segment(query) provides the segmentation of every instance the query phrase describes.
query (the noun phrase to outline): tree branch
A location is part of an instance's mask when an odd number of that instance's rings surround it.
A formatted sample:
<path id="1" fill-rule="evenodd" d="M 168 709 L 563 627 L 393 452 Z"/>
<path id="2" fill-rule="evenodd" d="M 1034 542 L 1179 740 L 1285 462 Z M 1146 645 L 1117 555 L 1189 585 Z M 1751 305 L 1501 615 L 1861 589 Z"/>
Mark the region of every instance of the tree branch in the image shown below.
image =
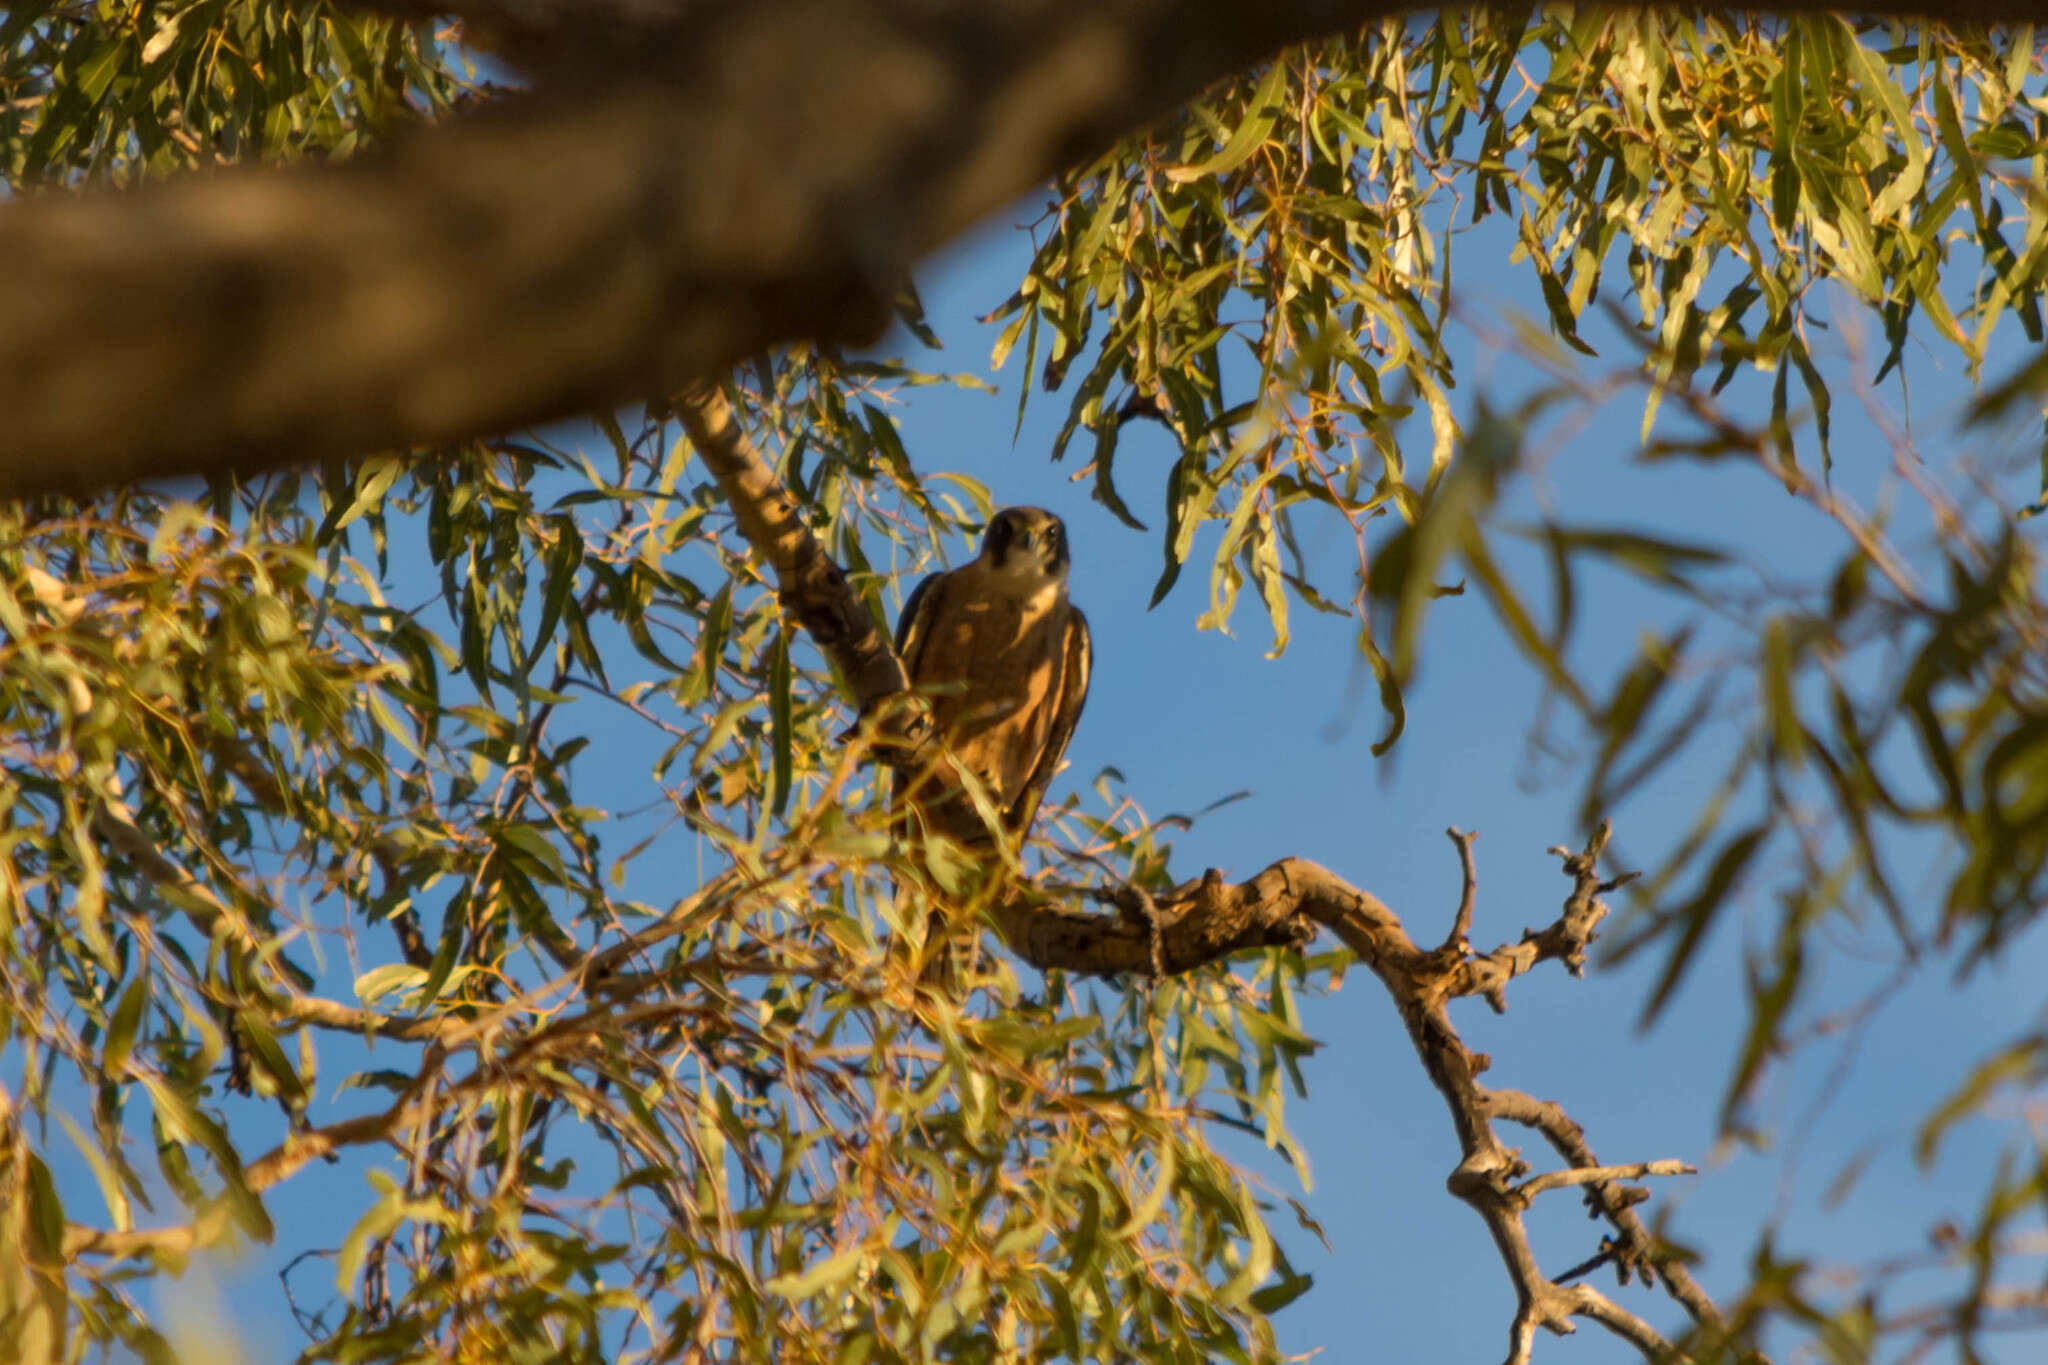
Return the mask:
<path id="1" fill-rule="evenodd" d="M 763 0 L 749 4 L 670 0 L 372 0 L 360 6 L 418 19 L 452 11 L 511 38 L 515 55 L 572 51 L 537 68 L 534 89 L 340 164 L 238 169 L 128 191 L 39 195 L 0 205 L 0 412 L 8 414 L 0 497 L 430 446 L 645 400 L 783 341 L 872 341 L 888 321 L 888 301 L 909 263 L 1077 160 L 1288 44 L 1357 27 L 1412 7 L 1379 0 Z M 2048 0 L 1993 0 L 1974 19 L 2048 18 Z M 1901 16 L 1929 12 L 1930 0 L 1878 0 L 1863 8 Z"/>
<path id="2" fill-rule="evenodd" d="M 1458 851 L 1462 874 L 1462 885 L 1460 901 L 1454 916 L 1452 927 L 1439 951 L 1443 953 L 1454 954 L 1461 958 L 1470 951 L 1469 937 L 1476 900 L 1476 868 L 1471 847 L 1478 835 L 1461 831 L 1454 826 L 1445 832 Z"/>
<path id="3" fill-rule="evenodd" d="M 864 710 L 884 696 L 904 691 L 909 684 L 888 637 L 851 588 L 845 574 L 803 522 L 775 472 L 739 424 L 727 399 L 714 383 L 687 385 L 672 407 L 723 492 L 745 538 L 776 579 L 781 604 L 803 626 L 843 680 L 857 709 Z"/>
<path id="4" fill-rule="evenodd" d="M 1558 850 L 1574 885 L 1556 922 L 1477 958 L 1464 946 L 1422 950 L 1384 903 L 1306 859 L 1285 859 L 1235 886 L 1214 872 L 1151 897 L 1158 938 L 1132 915 L 1085 915 L 1038 892 L 1020 895 L 991 912 L 1014 952 L 1035 966 L 1097 972 L 1185 972 L 1250 946 L 1308 942 L 1320 927 L 1330 930 L 1368 965 L 1391 996 L 1419 1058 L 1448 1106 L 1462 1154 L 1446 1185 L 1485 1221 L 1517 1290 L 1519 1308 L 1510 1334 L 1509 1365 L 1527 1361 L 1537 1328 L 1568 1333 L 1576 1316 L 1598 1322 L 1655 1360 L 1671 1359 L 1673 1347 L 1646 1323 L 1588 1285 L 1566 1286 L 1544 1275 L 1528 1239 L 1522 1215 L 1539 1194 L 1557 1188 L 1584 1188 L 1589 1205 L 1614 1228 L 1617 1260 L 1652 1284 L 1660 1275 L 1667 1291 L 1703 1329 L 1718 1337 L 1722 1323 L 1716 1306 L 1648 1231 L 1633 1210 L 1643 1193 L 1619 1182 L 1692 1170 L 1676 1160 L 1603 1166 L 1562 1107 L 1515 1092 L 1490 1090 L 1477 1081 L 1491 1060 L 1466 1048 L 1446 1012 L 1452 999 L 1483 992 L 1500 1009 L 1507 980 L 1543 960 L 1557 959 L 1576 971 L 1607 910 L 1598 895 L 1628 879 L 1602 880 L 1595 866 L 1611 832 L 1604 822 L 1581 851 Z M 1522 1181 L 1530 1166 L 1493 1129 L 1499 1119 L 1531 1124 L 1543 1132 L 1568 1166 Z M 1477 894 L 1470 835 L 1452 834 L 1466 878 L 1452 937 L 1461 941 Z"/>
<path id="5" fill-rule="evenodd" d="M 308 1163 L 345 1147 L 378 1141 L 392 1134 L 417 1105 L 410 1094 L 385 1110 L 297 1132 L 245 1169 L 240 1180 L 255 1195 L 283 1181 Z M 232 1218 L 227 1199 L 221 1198 L 208 1205 L 192 1223 L 156 1229 L 108 1230 L 73 1223 L 65 1229 L 62 1245 L 66 1260 L 88 1255 L 118 1258 L 144 1254 L 183 1255 L 212 1243 L 229 1225 Z"/>
<path id="6" fill-rule="evenodd" d="M 890 298 L 911 262 L 1067 164 L 1231 70 L 1346 17 L 1324 4 L 1241 5 L 1225 0 L 1048 0 L 1044 3 L 783 0 L 757 4 L 692 4 L 632 34 L 627 58 L 586 75 L 543 72 L 534 89 L 342 164 L 245 169 L 118 193 L 39 196 L 0 207 L 0 407 L 9 417 L 0 495 L 351 455 L 484 435 L 656 396 L 787 339 L 871 341 L 888 322 Z"/>
<path id="7" fill-rule="evenodd" d="M 1518 1186 L 1513 1192 L 1514 1199 L 1525 1207 L 1532 1204 L 1535 1196 L 1552 1189 L 1615 1181 L 1640 1179 L 1651 1176 L 1673 1176 L 1697 1173 L 1697 1168 L 1684 1162 L 1672 1160 L 1657 1160 L 1628 1165 L 1572 1168 L 1544 1173 Z"/>

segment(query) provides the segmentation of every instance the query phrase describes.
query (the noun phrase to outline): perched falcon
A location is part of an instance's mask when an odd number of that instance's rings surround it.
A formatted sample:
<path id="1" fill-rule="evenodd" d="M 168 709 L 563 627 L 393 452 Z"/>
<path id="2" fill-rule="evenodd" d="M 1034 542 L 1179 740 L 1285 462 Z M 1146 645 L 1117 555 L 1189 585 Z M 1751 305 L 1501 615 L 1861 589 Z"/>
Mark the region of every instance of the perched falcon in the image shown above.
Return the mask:
<path id="1" fill-rule="evenodd" d="M 977 777 L 999 814 L 1001 825 L 1014 836 L 1027 830 L 1076 726 L 1089 686 L 1092 645 L 1084 616 L 1067 598 L 1069 552 L 1063 522 L 1042 508 L 1015 507 L 1002 510 L 989 523 L 979 556 L 959 569 L 927 576 L 914 591 L 897 623 L 896 648 L 912 685 L 929 696 L 933 725 L 956 762 Z M 942 763 L 903 784 L 930 828 L 971 846 L 989 842 L 988 825 Z"/>

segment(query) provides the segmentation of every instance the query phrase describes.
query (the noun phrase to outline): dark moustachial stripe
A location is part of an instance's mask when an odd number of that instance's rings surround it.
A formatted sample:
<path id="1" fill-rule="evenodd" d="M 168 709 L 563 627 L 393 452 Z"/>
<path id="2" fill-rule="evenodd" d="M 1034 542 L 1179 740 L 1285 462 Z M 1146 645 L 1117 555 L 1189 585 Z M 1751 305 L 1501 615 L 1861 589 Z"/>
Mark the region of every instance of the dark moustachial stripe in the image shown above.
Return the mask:
<path id="1" fill-rule="evenodd" d="M 1014 538 L 1016 530 L 1016 521 L 1006 510 L 995 518 L 990 525 L 987 533 L 986 546 L 992 564 L 999 569 L 1003 567 L 1007 552 Z"/>

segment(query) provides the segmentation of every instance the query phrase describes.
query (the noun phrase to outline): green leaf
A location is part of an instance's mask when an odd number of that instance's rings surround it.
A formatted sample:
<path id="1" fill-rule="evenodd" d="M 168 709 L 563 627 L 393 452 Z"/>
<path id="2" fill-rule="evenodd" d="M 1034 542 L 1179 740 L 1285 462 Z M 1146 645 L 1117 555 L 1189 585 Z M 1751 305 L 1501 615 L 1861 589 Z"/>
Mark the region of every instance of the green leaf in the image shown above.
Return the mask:
<path id="1" fill-rule="evenodd" d="M 1766 625 L 1761 669 L 1765 714 L 1769 722 L 1773 756 L 1796 766 L 1804 752 L 1804 728 L 1799 716 L 1793 691 L 1793 677 L 1797 663 L 1790 632 L 1783 616 L 1773 616 Z"/>
<path id="2" fill-rule="evenodd" d="M 1729 562 L 1726 553 L 1714 547 L 1644 535 L 1623 528 L 1548 526 L 1543 533 L 1562 549 L 1595 553 L 1617 567 L 1655 583 L 1676 587 L 1692 587 L 1691 570 L 1718 567 Z"/>
<path id="3" fill-rule="evenodd" d="M 805 1300 L 841 1287 L 853 1277 L 868 1253 L 859 1243 L 818 1261 L 797 1275 L 777 1275 L 766 1284 L 768 1292 L 788 1300 Z"/>
<path id="4" fill-rule="evenodd" d="M 1250 1296 L 1249 1303 L 1252 1308 L 1263 1314 L 1274 1314 L 1295 1302 L 1315 1284 L 1313 1274 L 1292 1274 L 1275 1284 L 1259 1290 Z"/>
<path id="5" fill-rule="evenodd" d="M 704 614 L 687 697 L 695 703 L 716 695 L 718 672 L 723 664 L 725 648 L 734 620 L 733 592 L 734 584 L 728 580 L 715 594 Z"/>
<path id="6" fill-rule="evenodd" d="M 139 969 L 136 975 L 119 997 L 108 1027 L 102 1065 L 106 1076 L 117 1080 L 125 1076 L 127 1062 L 149 999 L 149 971 Z"/>
<path id="7" fill-rule="evenodd" d="M 236 1017 L 252 1057 L 259 1068 L 276 1086 L 282 1098 L 294 1107 L 302 1106 L 307 1097 L 304 1084 L 267 1025 L 254 1010 L 244 1010 Z"/>
<path id="8" fill-rule="evenodd" d="M 321 539 L 325 541 L 326 535 L 344 529 L 363 516 L 380 508 L 388 491 L 405 465 L 398 457 L 376 457 L 364 461 L 359 469 L 353 497 L 337 516 L 330 514 L 330 523 L 323 525 Z"/>
<path id="9" fill-rule="evenodd" d="M 1247 102 L 1245 117 L 1219 152 L 1201 163 L 1169 168 L 1165 173 L 1167 181 L 1178 184 L 1225 175 L 1245 163 L 1264 143 L 1277 121 L 1282 94 L 1287 84 L 1288 68 L 1286 60 L 1272 62 L 1258 87 Z"/>
<path id="10" fill-rule="evenodd" d="M 53 1179 L 42 1158 L 34 1151 L 27 1151 L 28 1218 L 27 1223 L 31 1250 L 36 1260 L 47 1266 L 60 1266 L 65 1260 L 63 1248 L 67 1219 Z"/>
<path id="11" fill-rule="evenodd" d="M 866 430 L 876 449 L 880 451 L 902 490 L 929 519 L 936 519 L 936 515 L 893 423 L 887 415 L 871 403 L 862 403 Z"/>
<path id="12" fill-rule="evenodd" d="M 357 977 L 353 987 L 356 995 L 364 1004 L 372 1004 L 387 995 L 400 991 L 410 991 L 424 984 L 428 976 L 426 971 L 405 963 L 391 963 L 373 969 Z"/>
<path id="13" fill-rule="evenodd" d="M 1921 1126 L 1915 1140 L 1915 1159 L 1924 1170 L 1932 1167 L 1947 1134 L 1961 1121 L 1979 1113 L 1990 1094 L 2008 1085 L 2037 1086 L 2048 1071 L 2048 1038 L 2033 1035 L 2010 1045 L 1974 1067 L 1964 1081 L 1951 1092 Z"/>
<path id="14" fill-rule="evenodd" d="M 1217 491 L 1216 484 L 1207 477 L 1204 455 L 1197 449 L 1190 449 L 1177 460 L 1168 476 L 1166 498 L 1169 517 L 1164 540 L 1165 566 L 1148 603 L 1148 610 L 1160 604 L 1175 584 L 1192 548 L 1193 540 Z"/>
<path id="15" fill-rule="evenodd" d="M 556 537 L 548 556 L 542 614 L 530 644 L 535 655 L 550 638 L 573 589 L 584 554 L 583 542 L 572 517 L 561 516 L 550 519 L 556 527 Z"/>
<path id="16" fill-rule="evenodd" d="M 406 1209 L 401 1190 L 383 1172 L 374 1170 L 369 1173 L 370 1182 L 380 1191 L 381 1198 L 358 1219 L 344 1239 L 336 1258 L 335 1282 L 337 1290 L 345 1296 L 354 1296 L 357 1279 L 372 1241 L 387 1236 L 405 1220 Z"/>
<path id="17" fill-rule="evenodd" d="M 1866 95 L 1875 98 L 1885 112 L 1887 130 L 1896 133 L 1904 145 L 1907 165 L 1875 197 L 1870 208 L 1871 219 L 1881 222 L 1897 217 L 1919 192 L 1924 182 L 1928 154 L 1907 100 L 1870 51 L 1862 45 L 1847 18 L 1837 16 L 1846 37 L 1842 45 Z"/>
<path id="18" fill-rule="evenodd" d="M 1530 614 L 1494 562 L 1478 524 L 1467 523 L 1463 548 L 1465 560 L 1488 600 L 1528 659 L 1538 667 L 1549 685 L 1572 700 L 1581 711 L 1591 710 L 1591 703 L 1547 636 L 1538 630 Z"/>
<path id="19" fill-rule="evenodd" d="M 787 626 L 778 629 L 770 669 L 771 726 L 773 751 L 772 813 L 779 818 L 785 810 L 791 789 L 794 760 L 793 707 L 792 699 L 793 681 Z"/>
<path id="20" fill-rule="evenodd" d="M 942 349 L 940 339 L 928 324 L 922 300 L 912 278 L 906 273 L 897 289 L 892 301 L 897 317 L 920 343 L 933 350 Z"/>
<path id="21" fill-rule="evenodd" d="M 74 1146 L 92 1169 L 101 1194 L 117 1230 L 126 1230 L 132 1223 L 127 1185 L 140 1186 L 140 1180 L 128 1163 L 118 1143 L 106 1149 L 86 1135 L 68 1115 L 58 1113 L 58 1119 Z"/>
<path id="22" fill-rule="evenodd" d="M 1725 899 L 1772 830 L 1769 825 L 1756 825 L 1726 841 L 1695 894 L 1663 916 L 1664 921 L 1682 927 L 1639 1018 L 1638 1027 L 1646 1028 L 1653 1024 L 1672 996 L 1704 938 L 1705 932 L 1724 907 Z"/>
<path id="23" fill-rule="evenodd" d="M 559 850 L 540 828 L 527 824 L 514 824 L 498 828 L 494 837 L 501 847 L 522 856 L 552 884 L 563 885 L 569 881 L 568 871 Z"/>
<path id="24" fill-rule="evenodd" d="M 1094 496 L 1122 522 L 1136 531 L 1145 532 L 1149 529 L 1132 514 L 1115 488 L 1112 473 L 1120 426 L 1120 419 L 1112 413 L 1101 418 L 1096 433 L 1096 444 L 1093 458 L 1094 480 Z"/>
<path id="25" fill-rule="evenodd" d="M 1133 1206 L 1128 1221 L 1113 1233 L 1116 1240 L 1126 1242 L 1142 1235 L 1157 1221 L 1175 1189 L 1178 1164 L 1177 1142 L 1171 1134 L 1160 1137 L 1156 1144 L 1156 1166 L 1153 1183 L 1142 1198 Z"/>
<path id="26" fill-rule="evenodd" d="M 1284 577 L 1281 565 L 1278 535 L 1272 519 L 1262 508 L 1258 514 L 1253 542 L 1253 573 L 1274 631 L 1274 644 L 1265 656 L 1269 659 L 1277 659 L 1284 653 L 1289 640 Z"/>
<path id="27" fill-rule="evenodd" d="M 1245 1302 L 1273 1270 L 1275 1247 L 1254 1200 L 1248 1190 L 1240 1189 L 1238 1195 L 1240 1215 L 1247 1242 L 1242 1267 L 1217 1292 L 1217 1302 L 1226 1307 Z"/>
<path id="28" fill-rule="evenodd" d="M 1361 626 L 1358 638 L 1358 647 L 1367 660 L 1377 684 L 1381 705 L 1388 718 L 1387 729 L 1370 748 L 1375 757 L 1384 756 L 1399 739 L 1405 728 L 1405 704 L 1401 684 L 1390 662 L 1380 650 L 1373 636 L 1371 625 Z"/>
<path id="29" fill-rule="evenodd" d="M 1824 479 L 1830 474 L 1832 469 L 1832 457 L 1830 441 L 1831 427 L 1831 397 L 1821 375 L 1812 362 L 1805 343 L 1795 338 L 1789 348 L 1789 353 L 1800 374 L 1813 406 L 1817 434 L 1823 461 Z"/>
<path id="30" fill-rule="evenodd" d="M 76 87 L 90 103 L 98 103 L 121 68 L 126 51 L 126 43 L 117 39 L 100 46 L 88 57 L 77 63 L 76 70 Z"/>

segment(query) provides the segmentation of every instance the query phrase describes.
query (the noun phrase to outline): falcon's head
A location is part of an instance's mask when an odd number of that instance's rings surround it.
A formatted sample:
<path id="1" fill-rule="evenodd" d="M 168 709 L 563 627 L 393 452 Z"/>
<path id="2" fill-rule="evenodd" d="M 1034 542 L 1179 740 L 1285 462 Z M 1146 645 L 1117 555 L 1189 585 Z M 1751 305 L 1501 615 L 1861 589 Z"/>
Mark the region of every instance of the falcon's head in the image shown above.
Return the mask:
<path id="1" fill-rule="evenodd" d="M 980 554 L 997 576 L 1023 587 L 1036 588 L 1066 581 L 1070 559 L 1064 524 L 1056 515 L 1036 507 L 1009 507 L 997 513 L 989 523 Z"/>

